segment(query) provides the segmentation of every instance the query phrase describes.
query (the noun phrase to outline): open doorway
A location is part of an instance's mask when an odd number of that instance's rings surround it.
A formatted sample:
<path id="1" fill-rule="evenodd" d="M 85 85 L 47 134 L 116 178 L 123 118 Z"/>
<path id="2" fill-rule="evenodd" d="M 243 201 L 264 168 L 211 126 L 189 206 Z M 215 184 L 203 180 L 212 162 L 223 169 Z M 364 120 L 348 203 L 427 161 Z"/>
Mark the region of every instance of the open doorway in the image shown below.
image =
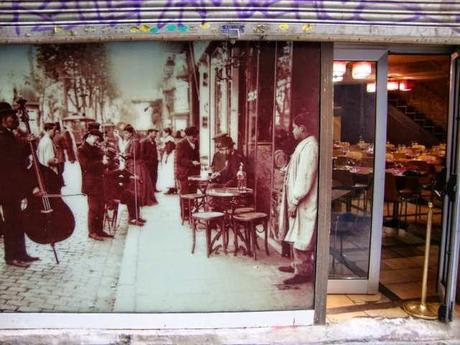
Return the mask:
<path id="1" fill-rule="evenodd" d="M 380 291 L 392 300 L 397 301 L 420 298 L 426 231 L 429 201 L 433 203 L 432 234 L 429 267 L 427 297 L 435 299 L 438 267 L 439 246 L 442 232 L 442 201 L 434 191 L 439 187 L 441 176 L 445 174 L 447 133 L 449 98 L 449 80 L 450 56 L 442 55 L 390 55 L 388 59 L 388 105 L 385 192 L 384 199 L 385 203 L 380 276 Z"/>
<path id="2" fill-rule="evenodd" d="M 389 55 L 387 61 L 386 139 L 384 165 L 384 202 L 378 291 L 368 291 L 361 294 L 328 295 L 328 317 L 329 321 L 342 320 L 346 313 L 349 317 L 362 316 L 375 316 L 402 317 L 407 316 L 401 307 L 404 301 L 420 298 L 424 257 L 426 227 L 429 201 L 433 203 L 433 221 L 427 295 L 429 300 L 438 301 L 436 288 L 438 275 L 439 252 L 442 230 L 442 199 L 436 196 L 435 190 L 439 187 L 446 165 L 450 61 L 450 55 Z M 382 131 L 378 116 L 380 95 L 376 80 L 377 68 L 371 61 L 348 61 L 335 59 L 334 64 L 334 158 L 331 231 L 331 247 L 330 279 L 340 279 L 347 284 L 359 279 L 368 278 L 372 253 L 370 236 L 378 228 L 371 228 L 369 216 L 375 216 L 373 209 L 377 200 L 373 188 L 378 188 L 379 183 L 376 177 L 378 170 L 377 154 L 373 151 L 377 146 L 377 134 Z M 360 71 L 367 74 L 364 78 L 358 75 Z"/>

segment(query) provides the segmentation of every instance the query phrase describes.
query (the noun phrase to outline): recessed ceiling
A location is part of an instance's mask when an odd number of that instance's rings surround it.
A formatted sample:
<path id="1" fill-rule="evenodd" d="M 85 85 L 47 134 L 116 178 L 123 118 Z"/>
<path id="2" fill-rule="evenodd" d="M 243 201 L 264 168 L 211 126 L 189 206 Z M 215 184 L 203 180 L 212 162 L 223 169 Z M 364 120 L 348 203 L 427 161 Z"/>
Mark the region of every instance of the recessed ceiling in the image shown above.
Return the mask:
<path id="1" fill-rule="evenodd" d="M 388 60 L 388 79 L 401 80 L 423 80 L 444 79 L 448 80 L 450 71 L 450 56 L 444 55 L 389 55 Z M 343 81 L 335 83 L 336 85 L 353 84 L 361 84 L 375 81 L 375 64 L 373 64 L 373 73 L 365 80 L 354 80 L 351 76 L 351 68 L 352 62 L 349 62 Z"/>
<path id="2" fill-rule="evenodd" d="M 449 78 L 450 62 L 450 57 L 445 55 L 389 55 L 388 60 L 388 75 L 390 79 L 423 80 Z"/>

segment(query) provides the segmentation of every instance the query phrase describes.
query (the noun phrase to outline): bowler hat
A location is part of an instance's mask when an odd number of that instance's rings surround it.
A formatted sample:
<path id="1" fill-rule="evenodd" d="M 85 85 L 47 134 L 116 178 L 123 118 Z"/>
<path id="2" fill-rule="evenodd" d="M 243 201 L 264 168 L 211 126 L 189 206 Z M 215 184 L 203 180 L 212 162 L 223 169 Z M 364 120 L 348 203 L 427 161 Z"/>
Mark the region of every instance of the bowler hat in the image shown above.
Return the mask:
<path id="1" fill-rule="evenodd" d="M 211 139 L 213 140 L 217 141 L 215 142 L 220 141 L 228 135 L 227 133 L 222 133 L 218 134 Z"/>
<path id="2" fill-rule="evenodd" d="M 185 129 L 185 134 L 188 136 L 197 136 L 199 133 L 198 129 L 196 127 L 192 126 Z"/>
<path id="3" fill-rule="evenodd" d="M 99 130 L 101 125 L 99 124 L 101 123 L 95 122 L 90 122 L 87 127 L 88 129 L 88 131 L 95 130 Z"/>
<path id="4" fill-rule="evenodd" d="M 226 136 L 221 139 L 221 143 L 223 147 L 232 148 L 233 148 L 234 144 L 234 143 L 231 137 L 230 136 Z"/>
<path id="5" fill-rule="evenodd" d="M 103 133 L 98 130 L 94 129 L 91 129 L 93 130 L 89 130 L 83 137 L 83 140 L 87 140 L 85 139 L 90 135 L 98 136 L 101 141 L 103 140 Z"/>
<path id="6" fill-rule="evenodd" d="M 13 109 L 9 103 L 5 102 L 0 102 L 0 118 L 2 118 L 5 116 L 11 115 L 16 113 L 14 109 Z"/>

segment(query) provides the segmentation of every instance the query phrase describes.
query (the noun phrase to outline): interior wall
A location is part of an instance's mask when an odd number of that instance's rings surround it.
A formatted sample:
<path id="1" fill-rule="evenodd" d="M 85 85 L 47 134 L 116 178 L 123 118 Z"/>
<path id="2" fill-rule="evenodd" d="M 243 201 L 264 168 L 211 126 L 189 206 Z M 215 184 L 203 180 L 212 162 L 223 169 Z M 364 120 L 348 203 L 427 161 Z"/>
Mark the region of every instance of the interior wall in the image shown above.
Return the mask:
<path id="1" fill-rule="evenodd" d="M 363 140 L 370 142 L 374 142 L 375 132 L 375 122 L 376 110 L 375 93 L 367 93 L 365 84 L 358 84 L 354 85 L 335 85 L 334 90 L 335 94 L 334 97 L 336 104 L 334 105 L 341 108 L 340 114 L 341 132 L 341 140 L 346 142 L 355 143 L 359 141 L 361 135 Z M 357 123 L 362 123 L 361 127 L 356 126 Z M 361 109 L 361 99 L 363 99 L 363 106 Z"/>

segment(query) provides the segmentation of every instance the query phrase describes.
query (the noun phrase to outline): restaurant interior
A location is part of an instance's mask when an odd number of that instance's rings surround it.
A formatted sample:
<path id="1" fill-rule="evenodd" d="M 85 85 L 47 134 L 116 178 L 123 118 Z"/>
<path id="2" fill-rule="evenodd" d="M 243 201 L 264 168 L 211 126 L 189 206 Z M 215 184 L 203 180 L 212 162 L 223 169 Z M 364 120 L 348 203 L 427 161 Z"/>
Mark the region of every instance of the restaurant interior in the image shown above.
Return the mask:
<path id="1" fill-rule="evenodd" d="M 437 192 L 440 188 L 439 184 L 444 174 L 448 123 L 450 57 L 446 55 L 388 55 L 386 148 L 385 161 L 383 217 L 379 285 L 380 299 L 376 301 L 399 306 L 403 301 L 420 297 L 429 204 L 433 204 L 432 229 L 428 276 L 428 300 L 436 298 L 436 287 L 443 204 Z M 348 61 L 336 60 L 334 64 L 334 108 L 333 187 L 329 279 L 350 280 L 367 278 L 369 273 L 372 230 L 374 171 L 374 147 L 379 128 L 377 117 L 376 75 L 377 65 L 376 61 Z M 356 302 L 350 295 L 350 301 L 349 305 L 342 299 L 338 305 L 328 303 L 328 311 L 341 306 L 356 307 Z"/>

